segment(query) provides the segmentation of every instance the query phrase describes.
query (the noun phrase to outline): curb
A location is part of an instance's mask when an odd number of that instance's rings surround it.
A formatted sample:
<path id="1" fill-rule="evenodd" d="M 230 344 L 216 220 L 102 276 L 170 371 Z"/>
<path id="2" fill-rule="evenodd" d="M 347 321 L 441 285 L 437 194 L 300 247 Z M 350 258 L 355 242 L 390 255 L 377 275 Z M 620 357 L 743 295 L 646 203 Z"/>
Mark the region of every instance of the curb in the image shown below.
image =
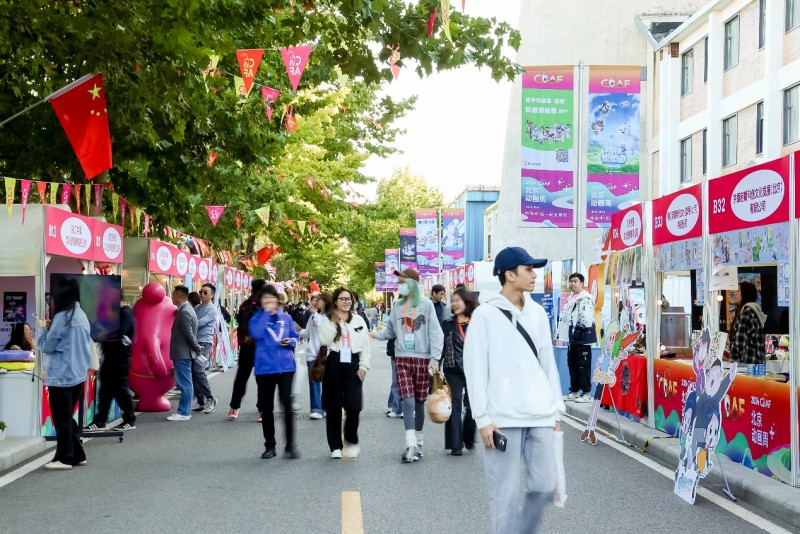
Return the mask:
<path id="1" fill-rule="evenodd" d="M 723 456 L 719 456 L 732 493 L 739 499 L 758 508 L 759 510 L 791 525 L 800 528 L 800 488 L 796 488 L 750 470 Z M 613 412 L 601 411 L 598 416 L 597 427 L 617 437 L 621 427 L 626 441 L 641 451 L 669 466 L 677 466 L 680 453 L 680 440 L 658 430 L 619 416 L 619 428 Z M 592 404 L 578 404 L 574 402 L 567 402 L 567 414 L 583 422 L 587 421 Z M 700 487 L 724 487 L 725 483 L 719 463 L 713 466 L 712 473 L 700 482 Z"/>
<path id="2" fill-rule="evenodd" d="M 55 442 L 49 443 L 42 437 L 7 437 L 0 445 L 0 474 L 1 474 L 45 452 L 47 449 L 55 446 Z"/>

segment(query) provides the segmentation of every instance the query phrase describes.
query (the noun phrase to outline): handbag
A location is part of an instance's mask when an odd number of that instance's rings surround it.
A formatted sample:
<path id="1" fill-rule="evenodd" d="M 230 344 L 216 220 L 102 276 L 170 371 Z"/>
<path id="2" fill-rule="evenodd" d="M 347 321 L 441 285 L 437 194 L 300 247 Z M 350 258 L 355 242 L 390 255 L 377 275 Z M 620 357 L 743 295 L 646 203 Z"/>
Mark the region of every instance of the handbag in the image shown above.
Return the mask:
<path id="1" fill-rule="evenodd" d="M 100 370 L 100 362 L 96 344 L 95 342 L 90 340 L 89 345 L 90 353 L 90 357 L 89 370 L 96 371 Z"/>
<path id="2" fill-rule="evenodd" d="M 572 325 L 571 323 L 569 330 L 569 343 L 575 345 L 588 345 L 597 343 L 597 335 L 595 327 L 588 327 L 580 325 Z"/>
<path id="3" fill-rule="evenodd" d="M 440 372 L 434 374 L 434 390 L 428 397 L 427 411 L 429 418 L 433 423 L 440 424 L 446 423 L 451 418 L 452 410 L 451 390 L 444 377 L 443 373 Z"/>
<path id="4" fill-rule="evenodd" d="M 322 382 L 325 371 L 325 366 L 328 350 L 327 346 L 322 346 L 319 350 L 317 356 L 308 373 L 311 380 L 315 382 Z"/>

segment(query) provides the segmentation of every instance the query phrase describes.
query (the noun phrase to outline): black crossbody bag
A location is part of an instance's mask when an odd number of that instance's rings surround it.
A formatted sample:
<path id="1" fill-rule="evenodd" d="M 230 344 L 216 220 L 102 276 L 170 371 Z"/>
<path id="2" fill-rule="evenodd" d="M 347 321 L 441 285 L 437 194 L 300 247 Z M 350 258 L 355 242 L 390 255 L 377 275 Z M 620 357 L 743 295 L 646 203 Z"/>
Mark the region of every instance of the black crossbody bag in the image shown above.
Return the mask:
<path id="1" fill-rule="evenodd" d="M 538 355 L 538 351 L 534 343 L 529 335 L 522 325 L 518 321 L 516 324 L 517 329 L 529 346 L 537 360 L 539 359 Z M 506 317 L 513 325 L 514 321 L 511 312 L 507 310 L 502 309 L 498 307 L 498 308 Z"/>

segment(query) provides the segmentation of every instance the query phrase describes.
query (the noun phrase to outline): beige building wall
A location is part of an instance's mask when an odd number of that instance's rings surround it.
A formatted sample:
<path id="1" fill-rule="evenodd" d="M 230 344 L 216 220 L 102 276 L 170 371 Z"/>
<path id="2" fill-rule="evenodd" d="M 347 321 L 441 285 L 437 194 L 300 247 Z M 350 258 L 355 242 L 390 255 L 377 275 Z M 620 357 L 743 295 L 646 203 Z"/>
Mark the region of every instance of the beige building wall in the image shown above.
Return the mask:
<path id="1" fill-rule="evenodd" d="M 759 26 L 759 2 L 755 0 L 739 11 L 739 63 L 723 73 L 723 97 L 727 97 L 763 77 L 764 69 L 764 49 L 759 50 L 758 46 Z"/>
<path id="2" fill-rule="evenodd" d="M 703 133 L 702 130 L 695 133 L 691 136 L 692 142 L 692 158 L 691 181 L 696 182 L 702 181 L 704 177 L 703 172 Z"/>
<path id="3" fill-rule="evenodd" d="M 791 31 L 783 36 L 783 65 L 787 65 L 799 59 L 800 59 L 800 27 L 796 27 Z M 784 10 L 785 8 L 785 2 L 784 4 Z"/>
<path id="4" fill-rule="evenodd" d="M 660 126 L 660 84 L 659 80 L 660 74 L 660 69 L 658 68 L 659 56 L 663 56 L 663 51 L 659 52 L 655 52 L 650 59 L 649 71 L 652 73 L 652 81 L 648 84 L 653 93 L 651 112 L 652 120 L 652 129 L 651 136 L 657 138 Z"/>
<path id="5" fill-rule="evenodd" d="M 652 191 L 659 191 L 660 181 L 660 163 L 659 152 L 657 151 L 651 155 L 651 174 L 653 186 Z"/>
<path id="6" fill-rule="evenodd" d="M 701 39 L 681 50 L 681 62 L 684 53 L 690 49 L 693 51 L 692 88 L 689 93 L 681 97 L 680 110 L 680 117 L 682 121 L 706 109 L 707 105 L 707 84 L 703 81 L 705 56 L 704 43 L 704 39 Z"/>
<path id="7" fill-rule="evenodd" d="M 747 168 L 756 157 L 756 106 L 755 104 L 742 109 L 737 112 L 737 160 L 735 164 L 722 168 L 722 175 L 726 175 Z"/>

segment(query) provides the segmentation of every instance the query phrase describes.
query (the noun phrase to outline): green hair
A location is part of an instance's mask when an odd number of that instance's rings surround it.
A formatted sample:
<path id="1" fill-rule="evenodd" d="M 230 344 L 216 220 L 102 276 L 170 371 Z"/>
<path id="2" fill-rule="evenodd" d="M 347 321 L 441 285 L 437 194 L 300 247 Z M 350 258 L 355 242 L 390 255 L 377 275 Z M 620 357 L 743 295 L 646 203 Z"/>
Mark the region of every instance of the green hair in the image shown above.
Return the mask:
<path id="1" fill-rule="evenodd" d="M 408 301 L 409 297 L 411 297 L 413 307 L 418 307 L 420 300 L 420 290 L 419 283 L 413 279 L 409 278 L 406 278 L 406 282 L 409 287 L 409 293 L 404 297 L 399 298 L 397 303 L 404 304 Z"/>

